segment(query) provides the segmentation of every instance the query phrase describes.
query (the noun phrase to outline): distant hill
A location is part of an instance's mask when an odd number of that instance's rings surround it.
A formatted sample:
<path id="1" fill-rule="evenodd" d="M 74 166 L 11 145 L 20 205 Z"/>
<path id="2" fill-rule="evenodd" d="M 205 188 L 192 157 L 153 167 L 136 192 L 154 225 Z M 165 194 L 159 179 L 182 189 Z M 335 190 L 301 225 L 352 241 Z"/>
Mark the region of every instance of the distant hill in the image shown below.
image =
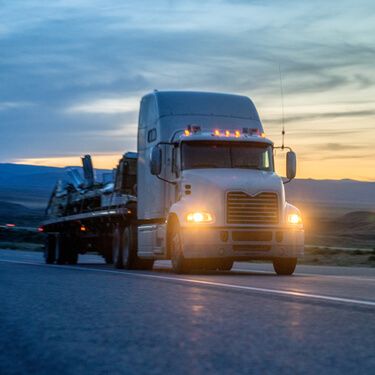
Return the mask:
<path id="1" fill-rule="evenodd" d="M 321 207 L 327 209 L 331 207 L 342 208 L 337 215 L 356 210 L 375 211 L 375 182 L 365 182 L 350 180 L 327 180 L 297 179 L 285 185 L 287 198 L 289 201 L 298 205 L 313 207 Z M 0 164 L 0 201 L 15 203 L 19 203 L 30 208 L 38 208 L 45 207 L 51 192 L 55 184 L 58 179 L 66 179 L 66 172 L 64 168 L 14 164 Z M 97 178 L 101 180 L 102 174 L 110 172 L 110 170 L 96 170 Z"/>
<path id="2" fill-rule="evenodd" d="M 0 201 L 0 226 L 9 223 L 14 223 L 20 226 L 27 226 L 32 225 L 36 226 L 40 223 L 43 218 L 44 214 L 44 210 L 42 209 L 30 208 L 23 205 L 8 202 Z"/>
<path id="3" fill-rule="evenodd" d="M 59 179 L 67 179 L 66 168 L 40 166 L 16 164 L 9 163 L 5 164 L 0 164 L 0 201 L 16 203 L 30 207 L 38 208 L 45 207 L 51 192 Z M 99 169 L 95 171 L 99 182 L 102 178 L 102 174 L 111 171 Z M 72 167 L 80 170 L 80 167 Z"/>
<path id="4" fill-rule="evenodd" d="M 297 179 L 286 185 L 285 184 L 287 197 L 288 198 L 298 201 L 312 202 L 329 203 L 335 203 L 343 205 L 348 204 L 370 204 L 375 209 L 375 182 L 367 182 L 351 180 L 347 179 L 343 180 L 324 180 L 302 179 Z"/>

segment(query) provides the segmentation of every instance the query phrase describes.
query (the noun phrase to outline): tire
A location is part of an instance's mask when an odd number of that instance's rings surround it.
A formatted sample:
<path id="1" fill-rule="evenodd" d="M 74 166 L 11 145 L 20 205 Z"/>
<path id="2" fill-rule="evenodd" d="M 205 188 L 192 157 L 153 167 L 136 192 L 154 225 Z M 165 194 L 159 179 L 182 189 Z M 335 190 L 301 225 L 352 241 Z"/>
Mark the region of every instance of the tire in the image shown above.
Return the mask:
<path id="1" fill-rule="evenodd" d="M 45 263 L 48 264 L 52 264 L 55 262 L 56 258 L 56 237 L 53 235 L 47 235 L 45 240 L 44 255 Z"/>
<path id="2" fill-rule="evenodd" d="M 204 260 L 204 269 L 208 271 L 214 271 L 218 269 L 219 265 L 219 261 L 215 259 Z"/>
<path id="3" fill-rule="evenodd" d="M 121 243 L 120 248 L 121 254 L 122 252 L 121 257 L 123 261 L 123 268 L 128 269 L 133 269 L 135 265 L 135 260 L 133 248 L 133 240 L 131 232 L 131 228 L 127 225 L 122 232 Z"/>
<path id="4" fill-rule="evenodd" d="M 62 265 L 66 263 L 68 261 L 67 256 L 67 246 L 66 236 L 61 233 L 56 236 L 56 244 L 55 248 L 56 260 L 56 264 Z"/>
<path id="5" fill-rule="evenodd" d="M 273 261 L 273 265 L 274 269 L 278 276 L 279 275 L 291 275 L 294 273 L 296 266 L 297 262 L 297 258 L 275 258 Z"/>
<path id="6" fill-rule="evenodd" d="M 223 259 L 222 261 L 221 259 L 218 268 L 218 270 L 223 271 L 230 271 L 232 269 L 233 265 L 233 260 Z"/>
<path id="7" fill-rule="evenodd" d="M 112 245 L 112 262 L 115 268 L 120 269 L 124 268 L 122 254 L 120 250 L 121 248 L 121 235 L 119 226 L 116 226 L 116 227 L 113 232 Z"/>
<path id="8" fill-rule="evenodd" d="M 139 259 L 137 255 L 137 227 L 129 225 L 125 227 L 122 233 L 121 244 L 121 248 L 123 263 L 123 267 L 127 269 L 147 270 L 151 270 L 153 268 L 154 260 L 152 259 Z"/>
<path id="9" fill-rule="evenodd" d="M 105 261 L 106 264 L 113 264 L 113 260 L 112 253 L 108 254 L 103 255 L 103 257 Z"/>
<path id="10" fill-rule="evenodd" d="M 67 259 L 67 263 L 70 265 L 76 265 L 78 261 L 78 255 L 77 251 L 73 249 L 69 249 L 69 253 Z"/>
<path id="11" fill-rule="evenodd" d="M 185 259 L 183 253 L 181 238 L 180 227 L 178 223 L 175 223 L 172 228 L 170 235 L 169 242 L 170 240 L 171 258 L 173 271 L 178 274 L 188 273 L 191 269 L 191 262 Z"/>

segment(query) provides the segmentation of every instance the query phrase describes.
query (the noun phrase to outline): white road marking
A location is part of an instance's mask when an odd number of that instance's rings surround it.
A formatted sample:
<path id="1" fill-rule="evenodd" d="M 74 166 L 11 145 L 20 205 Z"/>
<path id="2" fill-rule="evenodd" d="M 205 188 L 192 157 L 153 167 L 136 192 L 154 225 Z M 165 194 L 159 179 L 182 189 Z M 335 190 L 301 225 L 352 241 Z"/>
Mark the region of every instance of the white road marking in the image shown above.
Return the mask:
<path id="1" fill-rule="evenodd" d="M 64 269 L 115 274 L 131 276 L 141 278 L 157 279 L 171 281 L 176 281 L 188 284 L 204 285 L 217 287 L 221 287 L 229 289 L 243 290 L 259 292 L 268 294 L 288 296 L 296 297 L 333 302 L 361 305 L 375 307 L 375 301 L 353 299 L 315 294 L 300 292 L 264 288 L 247 286 L 201 280 L 186 278 L 149 274 L 138 272 L 121 271 L 92 268 L 87 268 L 78 266 L 56 265 L 48 265 L 40 263 L 34 263 L 30 262 L 0 259 L 0 262 L 23 264 L 45 267 L 51 267 L 59 269 Z"/>
<path id="2" fill-rule="evenodd" d="M 314 273 L 304 272 L 294 272 L 294 276 L 315 276 L 321 278 L 321 277 L 326 278 L 335 278 L 351 280 L 360 281 L 366 281 L 375 282 L 375 277 L 373 278 L 368 277 L 364 276 L 336 275 L 331 275 Z M 261 270 L 248 267 L 234 266 L 231 270 L 236 272 L 251 273 L 256 273 L 270 275 L 275 275 L 275 271 Z M 157 266 L 158 269 L 170 269 L 170 265 L 158 263 Z"/>

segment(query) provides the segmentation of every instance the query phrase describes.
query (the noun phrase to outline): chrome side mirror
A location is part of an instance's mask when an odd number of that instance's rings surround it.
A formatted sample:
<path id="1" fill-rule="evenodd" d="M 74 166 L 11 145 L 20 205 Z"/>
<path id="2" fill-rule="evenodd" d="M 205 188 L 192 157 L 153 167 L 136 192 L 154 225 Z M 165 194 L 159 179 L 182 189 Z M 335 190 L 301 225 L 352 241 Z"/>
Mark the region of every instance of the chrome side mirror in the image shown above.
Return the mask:
<path id="1" fill-rule="evenodd" d="M 293 179 L 296 175 L 297 164 L 296 155 L 293 151 L 288 151 L 286 157 L 286 171 L 287 177 L 289 180 Z"/>
<path id="2" fill-rule="evenodd" d="M 150 171 L 152 175 L 156 175 L 157 176 L 161 173 L 162 167 L 162 151 L 160 147 L 158 146 L 154 146 L 151 152 L 150 165 Z"/>

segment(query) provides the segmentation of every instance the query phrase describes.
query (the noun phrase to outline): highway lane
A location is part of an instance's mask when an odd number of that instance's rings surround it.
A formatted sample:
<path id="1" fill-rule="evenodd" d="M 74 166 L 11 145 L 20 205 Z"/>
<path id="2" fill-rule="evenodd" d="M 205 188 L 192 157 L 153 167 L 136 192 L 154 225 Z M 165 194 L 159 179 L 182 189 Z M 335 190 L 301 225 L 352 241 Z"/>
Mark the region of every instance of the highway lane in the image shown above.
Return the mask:
<path id="1" fill-rule="evenodd" d="M 299 267 L 294 277 L 278 277 L 273 274 L 269 265 L 236 263 L 235 270 L 229 273 L 197 273 L 182 276 L 170 273 L 168 262 L 158 262 L 154 272 L 118 271 L 102 264 L 99 257 L 85 255 L 78 266 L 46 266 L 41 261 L 41 254 L 0 250 L 0 295 L 2 307 L 0 311 L 0 374 L 34 373 L 43 374 L 54 372 L 71 374 L 86 373 L 169 374 L 234 373 L 346 373 L 372 373 L 375 363 L 375 270 L 325 267 Z"/>

